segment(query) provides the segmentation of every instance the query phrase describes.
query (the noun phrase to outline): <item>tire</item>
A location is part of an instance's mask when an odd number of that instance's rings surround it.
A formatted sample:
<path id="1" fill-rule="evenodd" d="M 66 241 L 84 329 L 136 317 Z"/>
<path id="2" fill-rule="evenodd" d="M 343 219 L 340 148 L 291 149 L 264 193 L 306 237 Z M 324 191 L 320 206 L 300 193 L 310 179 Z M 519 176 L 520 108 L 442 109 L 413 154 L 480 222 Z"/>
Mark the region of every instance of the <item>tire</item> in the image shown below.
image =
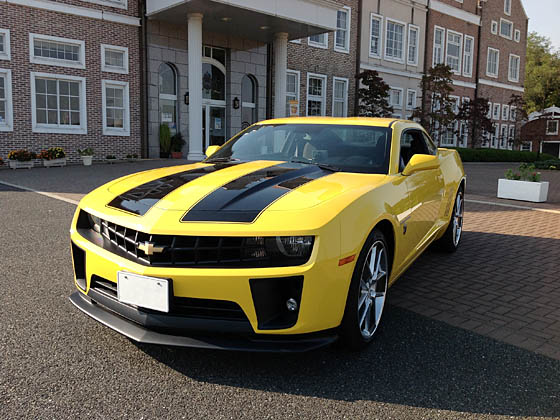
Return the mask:
<path id="1" fill-rule="evenodd" d="M 352 277 L 347 298 L 344 316 L 340 328 L 341 344 L 353 350 L 359 350 L 369 344 L 373 339 L 379 328 L 387 294 L 388 281 L 390 274 L 390 251 L 383 233 L 379 229 L 374 229 L 368 238 L 358 258 Z"/>
<path id="2" fill-rule="evenodd" d="M 462 235 L 463 220 L 464 214 L 464 194 L 463 189 L 461 186 L 457 193 L 450 221 L 448 226 L 443 236 L 438 240 L 437 245 L 439 249 L 445 252 L 453 253 L 458 249 Z"/>

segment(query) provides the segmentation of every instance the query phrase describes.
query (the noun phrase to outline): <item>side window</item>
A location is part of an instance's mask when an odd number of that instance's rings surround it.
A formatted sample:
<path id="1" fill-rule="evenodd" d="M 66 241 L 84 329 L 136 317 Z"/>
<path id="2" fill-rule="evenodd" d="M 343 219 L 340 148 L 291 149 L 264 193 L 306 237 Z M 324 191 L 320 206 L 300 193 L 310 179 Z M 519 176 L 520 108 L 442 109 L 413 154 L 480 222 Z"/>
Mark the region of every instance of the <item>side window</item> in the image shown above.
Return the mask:
<path id="1" fill-rule="evenodd" d="M 419 130 L 406 130 L 401 136 L 400 148 L 399 171 L 403 171 L 406 166 L 414 154 L 426 154 L 435 155 L 436 148 L 430 140 Z"/>
<path id="2" fill-rule="evenodd" d="M 437 153 L 437 148 L 431 139 L 427 134 L 423 133 L 422 134 L 428 150 L 428 154 L 433 155 L 435 156 Z"/>

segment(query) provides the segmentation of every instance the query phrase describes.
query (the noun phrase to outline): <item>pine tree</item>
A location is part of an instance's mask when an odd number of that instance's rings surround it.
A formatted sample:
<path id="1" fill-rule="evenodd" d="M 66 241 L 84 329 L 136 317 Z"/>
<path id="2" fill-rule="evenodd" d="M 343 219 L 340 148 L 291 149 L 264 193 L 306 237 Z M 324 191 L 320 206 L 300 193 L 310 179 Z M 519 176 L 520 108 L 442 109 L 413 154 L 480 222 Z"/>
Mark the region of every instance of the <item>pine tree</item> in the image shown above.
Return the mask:
<path id="1" fill-rule="evenodd" d="M 462 123 L 468 135 L 471 139 L 470 147 L 475 148 L 481 146 L 484 141 L 484 134 L 493 132 L 493 125 L 489 116 L 490 105 L 488 100 L 484 98 L 478 98 L 467 102 L 463 102 L 459 109 L 457 117 Z"/>
<path id="2" fill-rule="evenodd" d="M 394 109 L 389 105 L 388 100 L 390 88 L 383 80 L 375 70 L 366 70 L 357 76 L 359 84 L 366 86 L 358 88 L 359 108 L 359 116 L 370 117 L 390 117 Z"/>

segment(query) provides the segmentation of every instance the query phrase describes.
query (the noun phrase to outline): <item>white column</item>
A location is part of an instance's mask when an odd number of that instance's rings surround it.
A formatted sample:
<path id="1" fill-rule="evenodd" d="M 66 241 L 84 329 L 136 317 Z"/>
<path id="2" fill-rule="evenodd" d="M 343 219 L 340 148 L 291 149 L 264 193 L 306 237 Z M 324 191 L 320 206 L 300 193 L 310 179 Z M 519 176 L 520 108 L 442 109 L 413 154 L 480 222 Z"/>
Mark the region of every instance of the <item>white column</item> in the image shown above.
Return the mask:
<path id="1" fill-rule="evenodd" d="M 189 100 L 189 149 L 187 159 L 199 161 L 205 157 L 202 147 L 203 143 L 202 134 L 202 23 L 203 15 L 198 13 L 193 13 L 188 15 L 188 78 Z"/>
<path id="2" fill-rule="evenodd" d="M 287 33 L 282 32 L 275 34 L 273 46 L 274 54 L 274 69 L 275 81 L 274 79 L 275 86 L 274 93 L 275 97 L 274 106 L 274 118 L 282 118 L 286 116 L 286 81 L 287 59 L 288 35 Z"/>

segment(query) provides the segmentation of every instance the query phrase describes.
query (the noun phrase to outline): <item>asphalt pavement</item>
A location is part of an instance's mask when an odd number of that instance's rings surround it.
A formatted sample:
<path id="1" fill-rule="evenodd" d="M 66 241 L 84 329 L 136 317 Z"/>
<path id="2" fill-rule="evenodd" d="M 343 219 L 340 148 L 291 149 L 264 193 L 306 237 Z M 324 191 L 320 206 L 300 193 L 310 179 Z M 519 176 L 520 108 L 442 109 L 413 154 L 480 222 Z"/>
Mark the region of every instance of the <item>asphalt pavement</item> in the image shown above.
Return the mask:
<path id="1" fill-rule="evenodd" d="M 43 419 L 115 419 L 286 418 L 357 419 L 467 419 L 560 417 L 560 361 L 550 358 L 390 305 L 386 309 L 383 326 L 375 342 L 364 352 L 350 353 L 335 346 L 312 353 L 289 355 L 237 353 L 138 345 L 92 320 L 75 309 L 67 298 L 73 290 L 68 231 L 74 205 L 36 194 L 0 185 L 0 291 L 0 419 L 38 418 Z"/>

